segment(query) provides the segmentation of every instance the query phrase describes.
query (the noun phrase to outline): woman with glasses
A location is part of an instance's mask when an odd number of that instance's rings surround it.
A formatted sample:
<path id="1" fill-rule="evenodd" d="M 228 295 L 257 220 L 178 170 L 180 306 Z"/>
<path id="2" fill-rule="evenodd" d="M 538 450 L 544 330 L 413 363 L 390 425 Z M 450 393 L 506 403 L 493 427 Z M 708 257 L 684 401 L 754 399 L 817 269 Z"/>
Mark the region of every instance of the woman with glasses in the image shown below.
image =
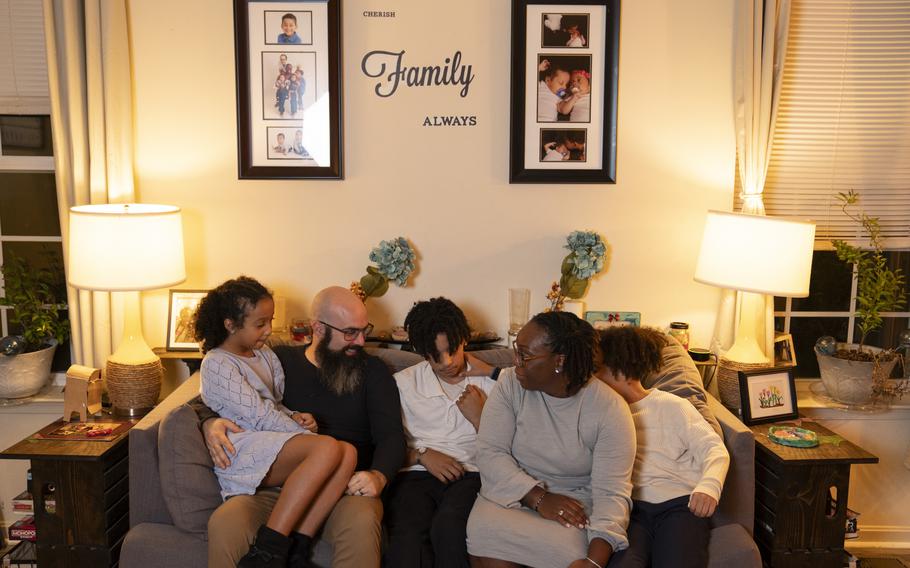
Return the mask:
<path id="1" fill-rule="evenodd" d="M 635 433 L 630 411 L 622 398 L 598 380 L 593 380 L 596 333 L 588 323 L 565 311 L 537 314 L 519 333 L 513 346 L 515 367 L 503 371 L 484 408 L 477 443 L 477 460 L 483 484 L 467 525 L 468 549 L 474 567 L 534 566 L 538 567 L 605 568 L 613 552 L 628 547 L 626 532 L 631 506 L 631 476 L 635 454 Z"/>

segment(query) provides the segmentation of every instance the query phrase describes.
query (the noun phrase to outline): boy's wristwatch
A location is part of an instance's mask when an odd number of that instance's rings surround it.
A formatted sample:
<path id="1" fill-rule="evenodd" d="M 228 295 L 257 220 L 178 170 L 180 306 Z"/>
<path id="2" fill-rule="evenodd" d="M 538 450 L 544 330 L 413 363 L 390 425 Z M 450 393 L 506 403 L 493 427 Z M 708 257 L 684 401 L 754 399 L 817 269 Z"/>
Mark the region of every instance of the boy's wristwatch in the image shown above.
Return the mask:
<path id="1" fill-rule="evenodd" d="M 423 446 L 421 446 L 416 448 L 416 454 L 417 452 L 416 460 L 415 460 L 417 464 L 420 464 L 420 458 L 427 452 L 428 448 Z"/>

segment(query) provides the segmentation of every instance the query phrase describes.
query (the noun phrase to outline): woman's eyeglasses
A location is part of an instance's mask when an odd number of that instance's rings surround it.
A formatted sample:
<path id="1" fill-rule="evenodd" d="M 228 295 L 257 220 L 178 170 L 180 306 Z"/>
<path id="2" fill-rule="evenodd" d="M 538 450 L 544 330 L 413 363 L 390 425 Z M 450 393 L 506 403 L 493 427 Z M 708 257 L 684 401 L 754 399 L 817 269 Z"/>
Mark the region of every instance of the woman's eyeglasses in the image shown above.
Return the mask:
<path id="1" fill-rule="evenodd" d="M 520 351 L 515 340 L 511 343 L 515 362 L 517 367 L 524 367 L 528 362 L 551 355 L 548 353 L 537 355 L 532 355 L 524 353 Z"/>

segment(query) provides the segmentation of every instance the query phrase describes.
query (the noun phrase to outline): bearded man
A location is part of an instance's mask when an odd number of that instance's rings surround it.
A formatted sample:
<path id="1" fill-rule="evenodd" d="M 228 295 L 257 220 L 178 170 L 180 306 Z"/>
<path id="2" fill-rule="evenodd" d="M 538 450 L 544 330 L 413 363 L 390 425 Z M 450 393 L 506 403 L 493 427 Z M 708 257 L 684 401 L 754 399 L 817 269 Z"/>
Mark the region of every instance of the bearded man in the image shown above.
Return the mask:
<path id="1" fill-rule="evenodd" d="M 314 339 L 308 347 L 278 346 L 273 348 L 284 369 L 286 380 L 283 404 L 293 411 L 311 413 L 316 419 L 318 432 L 352 444 L 358 451 L 357 465 L 346 491 L 325 523 L 321 537 L 333 545 L 332 567 L 379 567 L 380 561 L 381 524 L 383 509 L 380 497 L 385 487 L 405 461 L 407 450 L 402 424 L 398 389 L 386 365 L 363 351 L 365 339 L 372 329 L 363 302 L 346 288 L 330 287 L 319 292 L 314 299 L 312 308 Z M 209 566 L 235 566 L 252 541 L 261 516 L 267 517 L 275 498 L 268 491 L 252 496 L 237 496 L 224 503 L 209 521 Z M 234 451 L 226 432 L 240 430 L 230 421 L 203 412 L 197 405 L 207 446 L 216 465 L 225 467 Z M 298 560 L 306 561 L 310 543 L 298 543 Z"/>

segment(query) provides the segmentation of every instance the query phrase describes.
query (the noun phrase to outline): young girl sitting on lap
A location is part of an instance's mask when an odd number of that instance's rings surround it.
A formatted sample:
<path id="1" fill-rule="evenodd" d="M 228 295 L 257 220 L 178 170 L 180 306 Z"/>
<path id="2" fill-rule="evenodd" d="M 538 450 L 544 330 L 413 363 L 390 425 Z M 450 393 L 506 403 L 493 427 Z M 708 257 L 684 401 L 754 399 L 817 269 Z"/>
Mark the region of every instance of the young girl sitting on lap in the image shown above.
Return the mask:
<path id="1" fill-rule="evenodd" d="M 639 381 L 661 368 L 661 351 L 667 342 L 666 336 L 658 330 L 630 326 L 609 328 L 600 332 L 601 364 L 595 375 L 624 398 L 629 405 L 636 429 L 637 447 L 632 477 L 633 487 L 632 493 L 633 505 L 628 531 L 629 547 L 610 558 L 609 568 L 704 568 L 708 562 L 709 518 L 716 510 L 729 464 L 729 456 L 721 439 L 690 402 L 667 392 L 645 389 Z"/>
<path id="2" fill-rule="evenodd" d="M 256 280 L 242 276 L 222 284 L 207 294 L 200 303 L 195 320 L 195 334 L 205 353 L 201 368 L 201 395 L 207 405 L 222 416 L 235 422 L 243 431 L 228 434 L 237 454 L 226 469 L 215 467 L 223 498 L 244 494 L 254 494 L 259 487 L 284 487 L 266 524 L 261 527 L 249 552 L 238 563 L 238 567 L 310 566 L 308 559 L 312 539 L 342 494 L 354 470 L 356 453 L 353 447 L 330 437 L 315 435 L 316 423 L 312 414 L 293 412 L 282 405 L 285 377 L 278 358 L 265 343 L 270 334 L 274 308 L 273 296 Z"/>

